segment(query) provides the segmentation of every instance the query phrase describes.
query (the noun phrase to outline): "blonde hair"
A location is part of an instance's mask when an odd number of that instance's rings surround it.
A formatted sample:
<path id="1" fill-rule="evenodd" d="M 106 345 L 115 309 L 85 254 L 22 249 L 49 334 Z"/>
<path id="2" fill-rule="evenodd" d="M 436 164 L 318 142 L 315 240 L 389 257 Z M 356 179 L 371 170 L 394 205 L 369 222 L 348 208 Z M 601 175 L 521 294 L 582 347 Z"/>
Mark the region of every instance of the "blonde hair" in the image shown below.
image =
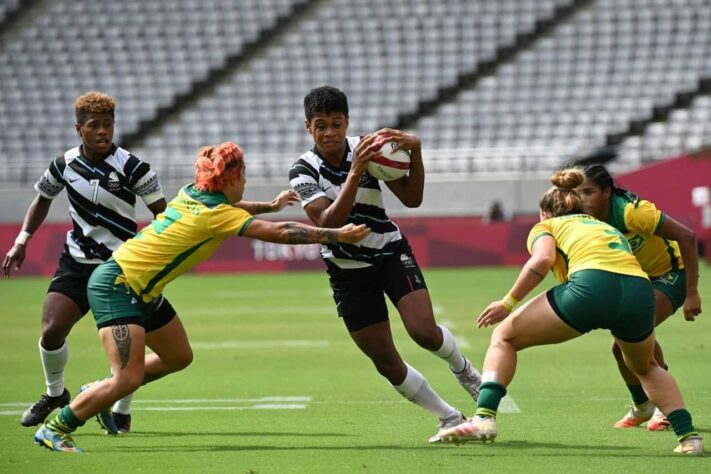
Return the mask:
<path id="1" fill-rule="evenodd" d="M 109 113 L 113 116 L 115 112 L 116 102 L 112 96 L 101 92 L 91 91 L 92 92 L 87 92 L 78 97 L 75 102 L 75 114 L 77 122 L 80 124 L 85 120 L 87 114 L 94 113 Z"/>
<path id="2" fill-rule="evenodd" d="M 224 142 L 223 144 L 204 147 L 199 150 L 194 166 L 195 172 L 195 188 L 203 191 L 214 192 L 222 190 L 234 171 L 242 167 L 244 163 L 242 150 L 233 142 Z"/>
<path id="3" fill-rule="evenodd" d="M 583 213 L 583 207 L 581 197 L 576 193 L 575 188 L 579 186 L 584 182 L 585 178 L 583 171 L 577 168 L 569 168 L 557 171 L 551 176 L 551 181 L 553 185 L 542 197 L 539 204 L 541 210 L 549 213 L 554 217 L 568 214 Z"/>

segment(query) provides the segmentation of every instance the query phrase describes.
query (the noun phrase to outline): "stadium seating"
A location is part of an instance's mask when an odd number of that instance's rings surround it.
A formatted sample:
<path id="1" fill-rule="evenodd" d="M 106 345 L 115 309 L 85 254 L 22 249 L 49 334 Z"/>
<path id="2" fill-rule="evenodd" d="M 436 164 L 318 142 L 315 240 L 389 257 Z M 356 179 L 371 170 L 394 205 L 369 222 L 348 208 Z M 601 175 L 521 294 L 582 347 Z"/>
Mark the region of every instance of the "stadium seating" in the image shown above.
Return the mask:
<path id="1" fill-rule="evenodd" d="M 350 133 L 361 134 L 394 123 L 399 114 L 414 110 L 419 101 L 435 97 L 439 88 L 455 85 L 458 75 L 475 68 L 478 62 L 492 57 L 498 48 L 511 43 L 517 34 L 531 30 L 537 19 L 549 17 L 556 5 L 555 1 L 510 0 L 506 2 L 491 2 L 487 0 L 434 2 L 426 0 L 400 0 L 385 2 L 374 0 L 338 0 L 324 3 L 314 16 L 287 33 L 261 57 L 256 58 L 247 68 L 235 71 L 231 78 L 220 85 L 214 95 L 206 98 L 165 128 L 164 133 L 150 137 L 141 153 L 148 157 L 158 150 L 170 150 L 177 154 L 195 150 L 201 144 L 230 139 L 238 141 L 248 153 L 293 152 L 281 166 L 258 163 L 251 166 L 250 175 L 272 176 L 274 171 L 285 180 L 287 165 L 294 160 L 295 154 L 307 150 L 311 142 L 303 126 L 303 96 L 311 88 L 325 84 L 336 85 L 348 93 L 351 119 Z"/>
<path id="2" fill-rule="evenodd" d="M 20 3 L 20 0 L 0 0 L 0 23 L 4 21 L 8 14 L 17 9 Z"/>
<path id="3" fill-rule="evenodd" d="M 645 162 L 679 155 L 687 151 L 693 151 L 711 145 L 711 96 L 705 95 L 696 97 L 689 108 L 674 110 L 667 121 L 654 123 L 647 128 L 642 136 L 630 137 L 621 144 L 619 148 L 620 159 L 612 167 L 617 171 L 624 171 L 638 167 Z"/>
<path id="4" fill-rule="evenodd" d="M 607 134 L 625 132 L 631 121 L 650 117 L 655 106 L 672 103 L 676 92 L 695 90 L 702 75 L 708 74 L 711 39 L 711 9 L 707 0 L 670 1 L 666 0 L 602 0 L 583 10 L 549 36 L 522 53 L 512 62 L 501 67 L 495 75 L 460 93 L 452 103 L 443 105 L 434 115 L 422 118 L 416 126 L 425 143 L 444 143 L 447 148 L 519 148 L 556 147 L 561 153 L 559 158 L 540 163 L 542 168 L 559 165 L 573 157 L 579 157 L 605 144 Z M 670 128 L 684 125 L 651 126 L 650 133 L 660 129 L 662 142 L 680 145 L 665 147 L 645 157 L 662 157 L 669 151 L 677 152 L 701 142 L 706 128 L 699 126 L 684 131 L 682 145 L 679 134 L 666 135 Z M 515 168 L 516 155 L 507 163 L 504 158 L 489 160 L 487 169 Z M 707 116 L 710 110 L 707 102 L 701 99 L 696 105 L 695 116 Z M 658 142 L 647 141 L 648 147 L 658 149 Z M 679 111 L 678 116 L 691 116 L 691 112 Z M 624 152 L 622 159 L 627 160 L 629 155 Z"/>
<path id="5" fill-rule="evenodd" d="M 86 90 L 102 90 L 115 96 L 119 101 L 117 138 L 138 128 L 141 121 L 151 118 L 158 108 L 170 104 L 178 94 L 189 92 L 194 82 L 205 78 L 212 69 L 221 66 L 229 55 L 239 55 L 244 44 L 257 38 L 261 30 L 272 26 L 279 17 L 289 16 L 297 0 L 178 0 L 169 2 L 133 0 L 61 0 L 45 3 L 23 29 L 7 35 L 0 51 L 0 94 L 3 109 L 0 113 L 0 160 L 18 165 L 13 167 L 2 166 L 5 180 L 19 179 L 23 161 L 30 169 L 29 174 L 34 175 L 56 155 L 77 141 L 73 125 L 73 100 Z"/>
<path id="6" fill-rule="evenodd" d="M 76 142 L 72 108 L 74 97 L 87 90 L 104 90 L 119 99 L 116 142 L 133 133 L 182 95 L 197 97 L 131 149 L 157 165 L 163 175 L 190 175 L 189 160 L 201 144 L 235 140 L 255 159 L 250 168 L 251 177 L 284 181 L 287 165 L 312 143 L 303 127 L 302 96 L 311 88 L 325 83 L 341 87 L 350 97 L 352 134 L 360 134 L 397 123 L 400 117 L 418 112 L 420 103 L 435 100 L 436 106 L 410 125 L 432 152 L 427 171 L 437 174 L 501 174 L 511 170 L 546 171 L 604 145 L 609 134 L 628 134 L 630 123 L 651 119 L 656 108 L 673 103 L 678 92 L 694 92 L 702 77 L 711 77 L 711 8 L 708 0 L 600 0 L 592 3 L 569 0 L 326 0 L 316 3 L 312 12 L 278 30 L 266 45 L 205 92 L 200 85 L 263 33 L 303 8 L 303 0 L 185 0 L 146 2 L 139 0 L 61 0 L 40 3 L 18 28 L 3 32 L 0 52 L 0 182 L 34 180 L 52 157 Z M 707 96 L 698 96 L 685 108 L 677 109 L 662 121 L 646 127 L 642 136 L 623 137 L 615 169 L 628 169 L 648 160 L 687 150 L 708 141 L 711 104 Z M 550 19 L 558 7 L 575 3 L 578 8 L 572 17 L 502 62 L 496 54 L 532 32 L 541 20 Z M 495 64 L 493 71 L 471 86 L 461 85 L 461 77 L 476 72 L 482 63 Z M 22 4 L 16 0 L 0 0 L 0 16 Z M 443 90 L 457 90 L 453 99 L 439 100 Z"/>

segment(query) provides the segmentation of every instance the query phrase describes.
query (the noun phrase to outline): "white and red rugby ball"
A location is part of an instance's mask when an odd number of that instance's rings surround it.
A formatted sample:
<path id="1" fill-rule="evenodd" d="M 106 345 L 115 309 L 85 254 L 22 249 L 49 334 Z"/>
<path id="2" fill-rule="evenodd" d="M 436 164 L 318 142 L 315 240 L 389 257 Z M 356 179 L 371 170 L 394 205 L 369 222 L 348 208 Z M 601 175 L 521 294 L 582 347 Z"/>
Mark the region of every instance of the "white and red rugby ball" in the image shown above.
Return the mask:
<path id="1" fill-rule="evenodd" d="M 406 150 L 396 150 L 397 142 L 386 142 L 381 149 L 380 154 L 370 160 L 368 164 L 368 173 L 377 179 L 383 181 L 390 181 L 398 179 L 404 176 L 410 168 L 410 164 L 411 160 L 410 155 Z"/>

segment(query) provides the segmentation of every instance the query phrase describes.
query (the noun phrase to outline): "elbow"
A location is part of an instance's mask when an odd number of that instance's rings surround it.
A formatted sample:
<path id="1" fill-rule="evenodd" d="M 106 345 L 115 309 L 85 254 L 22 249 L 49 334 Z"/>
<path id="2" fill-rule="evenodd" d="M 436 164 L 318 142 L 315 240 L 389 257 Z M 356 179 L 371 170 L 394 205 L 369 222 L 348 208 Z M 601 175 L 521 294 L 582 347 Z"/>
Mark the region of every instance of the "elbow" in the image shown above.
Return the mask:
<path id="1" fill-rule="evenodd" d="M 682 235 L 682 239 L 689 243 L 690 244 L 695 246 L 696 244 L 696 234 L 692 229 L 686 228 L 683 231 Z"/>
<path id="2" fill-rule="evenodd" d="M 551 256 L 547 255 L 541 255 L 530 260 L 529 264 L 532 269 L 543 275 L 544 275 L 552 268 L 555 263 L 555 255 Z"/>
<path id="3" fill-rule="evenodd" d="M 421 194 L 416 196 L 407 198 L 402 201 L 403 204 L 408 208 L 416 208 L 420 207 L 423 201 L 423 195 Z"/>

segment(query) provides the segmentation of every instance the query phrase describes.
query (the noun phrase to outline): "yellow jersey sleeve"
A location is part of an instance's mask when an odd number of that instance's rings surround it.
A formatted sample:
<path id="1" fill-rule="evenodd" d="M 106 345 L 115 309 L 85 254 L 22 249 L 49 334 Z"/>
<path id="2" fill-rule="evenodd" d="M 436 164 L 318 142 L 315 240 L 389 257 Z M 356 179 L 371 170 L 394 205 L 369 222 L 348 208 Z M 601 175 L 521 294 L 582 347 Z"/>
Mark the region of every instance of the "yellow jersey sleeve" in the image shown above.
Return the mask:
<path id="1" fill-rule="evenodd" d="M 527 242 L 527 248 L 529 253 L 532 253 L 532 249 L 533 245 L 537 239 L 545 235 L 553 236 L 549 220 L 548 220 L 537 223 L 531 230 L 528 237 Z"/>
<path id="2" fill-rule="evenodd" d="M 664 221 L 664 215 L 652 202 L 645 200 L 641 200 L 637 203 L 628 203 L 625 208 L 624 215 L 625 226 L 629 233 L 638 233 L 647 236 L 655 235 L 661 227 Z"/>
<path id="3" fill-rule="evenodd" d="M 242 235 L 249 225 L 255 219 L 252 215 L 243 209 L 226 204 L 217 207 L 210 212 L 209 227 L 214 237 L 223 238 L 232 235 Z"/>

